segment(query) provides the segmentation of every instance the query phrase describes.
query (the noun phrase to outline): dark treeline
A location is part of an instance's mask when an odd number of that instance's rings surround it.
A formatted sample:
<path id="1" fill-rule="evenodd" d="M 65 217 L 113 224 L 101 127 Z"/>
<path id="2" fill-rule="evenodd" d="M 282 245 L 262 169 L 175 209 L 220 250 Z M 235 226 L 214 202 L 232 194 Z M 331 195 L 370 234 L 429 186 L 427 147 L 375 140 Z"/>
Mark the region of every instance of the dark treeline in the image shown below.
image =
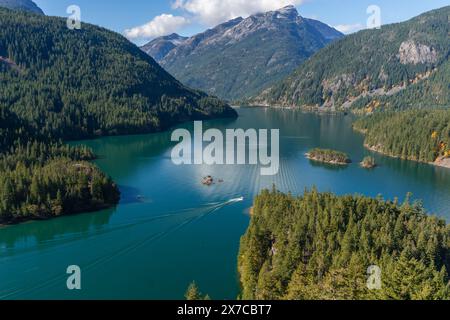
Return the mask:
<path id="1" fill-rule="evenodd" d="M 420 204 L 411 204 L 408 200 L 403 204 L 359 196 L 339 196 L 329 193 L 320 193 L 315 190 L 305 192 L 302 196 L 296 197 L 275 191 L 265 190 L 255 199 L 250 226 L 242 239 L 239 257 L 239 268 L 243 289 L 242 298 L 247 299 L 442 299 L 449 299 L 448 273 L 450 266 L 450 228 L 444 221 L 426 214 Z M 374 264 L 381 269 L 381 290 L 369 290 L 367 284 L 367 269 Z"/>
<path id="2" fill-rule="evenodd" d="M 399 112 L 376 113 L 370 116 L 359 119 L 355 122 L 354 127 L 357 130 L 365 133 L 366 137 L 365 142 L 367 146 L 383 153 L 402 158 L 425 162 L 433 162 L 440 157 L 450 157 L 450 110 L 445 110 L 433 109 L 431 110 L 414 110 Z"/>
<path id="3" fill-rule="evenodd" d="M 81 30 L 68 30 L 65 19 L 39 16 L 0 8 L 0 104 L 7 106 L 21 118 L 26 120 L 43 134 L 66 139 L 76 139 L 107 135 L 152 132 L 167 128 L 182 121 L 222 116 L 236 116 L 234 110 L 218 99 L 185 87 L 166 72 L 151 58 L 122 36 L 102 28 L 84 23 Z"/>
<path id="4" fill-rule="evenodd" d="M 11 223 L 31 219 L 40 219 L 67 214 L 104 208 L 116 204 L 119 198 L 119 192 L 115 184 L 96 167 L 86 161 L 94 159 L 94 155 L 91 150 L 85 147 L 72 147 L 52 139 L 45 139 L 13 114 L 0 106 L 0 223 Z"/>

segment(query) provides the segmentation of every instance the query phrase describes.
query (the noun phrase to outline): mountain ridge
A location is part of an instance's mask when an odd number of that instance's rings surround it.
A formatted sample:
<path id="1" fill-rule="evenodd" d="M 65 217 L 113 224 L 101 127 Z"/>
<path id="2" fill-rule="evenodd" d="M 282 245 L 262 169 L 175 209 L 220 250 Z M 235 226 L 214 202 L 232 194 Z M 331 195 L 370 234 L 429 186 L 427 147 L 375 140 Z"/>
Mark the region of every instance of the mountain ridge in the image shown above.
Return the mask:
<path id="1" fill-rule="evenodd" d="M 44 13 L 41 8 L 38 7 L 33 1 L 29 0 L 0 0 L 0 7 L 3 7 L 14 10 L 18 10 L 35 13 L 37 14 L 44 15 Z"/>
<path id="2" fill-rule="evenodd" d="M 170 50 L 161 58 L 156 60 L 168 71 L 185 84 L 229 100 L 236 100 L 248 97 L 259 92 L 285 77 L 315 52 L 335 40 L 344 36 L 340 32 L 318 21 L 301 17 L 294 6 L 288 6 L 281 9 L 253 15 L 246 18 L 238 17 L 189 38 Z M 162 39 L 157 38 L 142 48 L 144 50 Z"/>
<path id="3" fill-rule="evenodd" d="M 4 105 L 34 126 L 38 127 L 47 134 L 65 139 L 76 139 L 107 135 L 147 133 L 162 130 L 184 121 L 205 119 L 224 116 L 236 116 L 235 111 L 217 98 L 209 96 L 202 92 L 188 88 L 170 75 L 151 58 L 122 36 L 106 29 L 85 23 L 82 30 L 68 30 L 65 18 L 41 16 L 0 8 L 0 58 L 0 104 Z"/>
<path id="4" fill-rule="evenodd" d="M 386 25 L 379 30 L 364 30 L 333 43 L 318 52 L 280 83 L 264 91 L 252 99 L 252 104 L 327 109 L 365 108 L 368 113 L 380 108 L 410 108 L 414 106 L 448 106 L 450 102 L 448 86 L 450 66 L 449 60 L 450 46 L 448 17 L 450 13 L 450 6 L 424 13 L 405 22 Z"/>
<path id="5" fill-rule="evenodd" d="M 180 44 L 188 39 L 188 37 L 184 37 L 174 33 L 167 36 L 160 37 L 149 43 L 143 46 L 142 45 L 142 50 L 147 53 L 157 61 L 162 60 L 169 52 Z"/>

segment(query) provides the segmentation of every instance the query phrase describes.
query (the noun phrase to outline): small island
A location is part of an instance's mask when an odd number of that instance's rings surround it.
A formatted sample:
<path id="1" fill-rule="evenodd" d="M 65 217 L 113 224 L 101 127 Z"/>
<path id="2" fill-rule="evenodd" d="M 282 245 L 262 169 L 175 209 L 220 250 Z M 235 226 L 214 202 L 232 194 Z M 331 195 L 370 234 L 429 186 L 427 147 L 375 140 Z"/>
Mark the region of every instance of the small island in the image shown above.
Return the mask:
<path id="1" fill-rule="evenodd" d="M 374 157 L 370 156 L 366 156 L 360 164 L 362 168 L 368 169 L 372 169 L 376 167 L 377 165 Z"/>
<path id="2" fill-rule="evenodd" d="M 311 160 L 330 164 L 339 165 L 347 165 L 352 162 L 351 161 L 347 154 L 342 152 L 328 149 L 325 149 L 315 148 L 306 153 L 306 157 Z"/>

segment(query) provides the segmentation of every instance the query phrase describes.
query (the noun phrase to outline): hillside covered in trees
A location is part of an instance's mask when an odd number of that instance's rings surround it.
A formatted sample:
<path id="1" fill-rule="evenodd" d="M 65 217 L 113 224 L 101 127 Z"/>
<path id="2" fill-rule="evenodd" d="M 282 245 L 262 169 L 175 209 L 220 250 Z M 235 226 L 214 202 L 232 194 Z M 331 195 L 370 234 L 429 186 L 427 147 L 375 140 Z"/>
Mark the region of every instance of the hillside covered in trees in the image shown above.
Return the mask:
<path id="1" fill-rule="evenodd" d="M 434 162 L 437 160 L 450 158 L 450 109 L 434 109 L 432 110 L 413 110 L 398 112 L 377 113 L 357 120 L 354 124 L 355 129 L 364 133 L 366 137 L 365 142 L 366 146 L 374 150 L 388 155 L 406 159 L 424 162 Z"/>
<path id="2" fill-rule="evenodd" d="M 449 56 L 450 50 L 449 25 L 450 5 L 439 9 L 431 11 L 405 22 L 388 25 L 384 25 L 379 29 L 364 30 L 335 42 L 321 50 L 302 65 L 284 81 L 259 95 L 252 103 L 257 104 L 296 107 L 336 109 L 356 108 L 365 109 L 369 112 L 378 109 L 403 109 L 415 107 L 448 106 L 450 102 L 449 84 L 450 80 L 450 67 Z"/>
<path id="3" fill-rule="evenodd" d="M 44 219 L 61 215 L 95 210 L 109 207 L 117 203 L 120 195 L 117 187 L 110 178 L 103 174 L 98 168 L 87 161 L 95 158 L 90 149 L 79 147 L 70 147 L 54 139 L 46 138 L 5 108 L 0 106 L 0 224 L 19 222 L 32 219 Z"/>
<path id="4" fill-rule="evenodd" d="M 381 199 L 373 199 L 362 196 L 338 196 L 328 193 L 320 193 L 315 190 L 306 191 L 304 195 L 296 197 L 273 190 L 265 190 L 255 199 L 250 226 L 241 241 L 239 257 L 239 268 L 243 290 L 242 299 L 292 299 L 296 300 L 323 299 L 391 299 L 398 300 L 421 299 L 450 299 L 448 271 L 450 267 L 450 227 L 442 220 L 427 215 L 419 204 L 388 202 Z M 381 268 L 380 283 L 372 282 L 379 290 L 368 290 L 368 269 L 371 265 Z"/>
<path id="5" fill-rule="evenodd" d="M 161 130 L 183 121 L 216 117 L 236 117 L 235 111 L 218 99 L 185 87 L 166 72 L 151 58 L 119 34 L 88 24 L 83 24 L 81 30 L 69 30 L 66 25 L 66 19 L 41 16 L 0 8 L 0 104 L 6 106 L 21 118 L 26 120 L 43 134 L 69 139 L 87 138 L 104 135 L 146 133 Z"/>
<path id="6" fill-rule="evenodd" d="M 20 222 L 31 219 L 42 219 L 62 215 L 101 209 L 117 204 L 120 195 L 118 188 L 113 181 L 88 161 L 95 157 L 89 148 L 65 146 L 62 140 L 88 138 L 106 135 L 127 134 L 151 132 L 165 129 L 182 121 L 218 117 L 236 117 L 235 111 L 218 99 L 185 87 L 162 69 L 147 55 L 120 35 L 92 25 L 83 24 L 81 30 L 68 30 L 65 19 L 43 16 L 0 8 L 0 224 Z"/>

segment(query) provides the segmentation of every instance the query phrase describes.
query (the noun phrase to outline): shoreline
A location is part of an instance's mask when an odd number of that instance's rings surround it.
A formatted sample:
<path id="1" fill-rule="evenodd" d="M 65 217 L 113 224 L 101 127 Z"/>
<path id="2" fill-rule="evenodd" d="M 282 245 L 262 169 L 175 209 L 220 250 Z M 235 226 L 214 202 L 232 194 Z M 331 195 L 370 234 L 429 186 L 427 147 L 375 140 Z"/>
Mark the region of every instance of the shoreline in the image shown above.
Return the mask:
<path id="1" fill-rule="evenodd" d="M 119 193 L 119 198 L 117 203 L 104 204 L 100 205 L 94 205 L 91 207 L 82 207 L 70 213 L 64 213 L 57 216 L 34 216 L 18 217 L 7 220 L 0 220 L 0 228 L 22 224 L 35 221 L 37 222 L 42 221 L 46 221 L 67 216 L 83 214 L 87 213 L 92 214 L 115 207 L 120 203 L 121 198 L 120 189 L 118 189 Z M 94 136 L 88 136 L 78 139 L 64 139 L 63 144 L 68 146 L 83 145 L 85 141 L 94 141 L 100 139 L 112 137 L 140 136 L 168 132 L 177 126 L 197 120 L 192 119 L 188 121 L 181 121 L 168 126 L 169 127 L 161 127 L 154 131 L 144 132 L 132 132 L 124 134 L 121 133 L 117 134 L 109 134 Z M 204 119 L 206 121 L 222 119 L 237 119 L 240 115 L 236 112 L 235 116 L 229 116 L 223 115 L 216 117 Z M 94 153 L 92 158 L 84 160 L 90 163 L 101 158 L 102 157 Z"/>
<path id="2" fill-rule="evenodd" d="M 28 217 L 16 218 L 10 220 L 4 221 L 0 221 L 0 228 L 8 227 L 10 226 L 14 226 L 26 223 L 33 222 L 47 221 L 59 218 L 72 216 L 84 214 L 93 214 L 109 209 L 116 207 L 119 204 L 120 200 L 115 204 L 110 204 L 98 205 L 98 206 L 86 209 L 87 208 L 82 208 L 82 210 L 76 211 L 71 213 L 63 214 L 56 216 L 46 216 L 48 217 L 43 216 L 39 217 L 35 216 Z"/>
<path id="3" fill-rule="evenodd" d="M 376 153 L 393 158 L 398 159 L 410 161 L 413 161 L 417 163 L 428 164 L 432 165 L 436 167 L 445 168 L 450 169 L 450 158 L 448 158 L 440 157 L 433 162 L 428 162 L 410 158 L 403 158 L 399 156 L 393 155 L 380 150 L 379 147 L 375 146 L 371 146 L 365 143 L 364 142 L 364 147 L 369 150 Z"/>
<path id="4" fill-rule="evenodd" d="M 346 115 L 353 112 L 349 109 L 343 108 L 337 108 L 333 107 L 333 108 L 303 105 L 300 106 L 296 105 L 274 105 L 266 103 L 254 103 L 250 102 L 242 105 L 243 107 L 258 108 L 269 108 L 273 109 L 292 110 L 299 110 L 303 112 L 330 115 Z"/>

